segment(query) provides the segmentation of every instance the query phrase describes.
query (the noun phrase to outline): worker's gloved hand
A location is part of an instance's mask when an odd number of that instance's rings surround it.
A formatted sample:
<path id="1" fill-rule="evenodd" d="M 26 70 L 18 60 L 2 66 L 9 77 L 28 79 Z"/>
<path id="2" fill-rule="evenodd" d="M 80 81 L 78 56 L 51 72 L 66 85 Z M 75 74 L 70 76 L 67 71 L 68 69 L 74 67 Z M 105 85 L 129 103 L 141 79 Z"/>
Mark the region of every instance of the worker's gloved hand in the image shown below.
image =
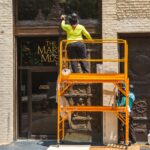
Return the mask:
<path id="1" fill-rule="evenodd" d="M 61 20 L 65 20 L 66 16 L 67 15 L 61 15 L 61 18 L 60 16 Z"/>
<path id="2" fill-rule="evenodd" d="M 66 68 L 62 70 L 62 74 L 65 75 L 69 75 L 71 72 L 71 70 Z"/>

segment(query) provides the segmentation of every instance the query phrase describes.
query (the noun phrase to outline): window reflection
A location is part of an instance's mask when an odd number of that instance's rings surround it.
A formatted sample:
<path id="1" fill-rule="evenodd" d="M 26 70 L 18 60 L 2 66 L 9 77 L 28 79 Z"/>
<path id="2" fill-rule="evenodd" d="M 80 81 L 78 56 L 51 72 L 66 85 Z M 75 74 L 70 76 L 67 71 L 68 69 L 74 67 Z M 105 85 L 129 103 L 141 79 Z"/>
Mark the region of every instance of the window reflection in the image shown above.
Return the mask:
<path id="1" fill-rule="evenodd" d="M 19 99 L 20 106 L 19 109 L 20 114 L 19 112 L 20 122 L 20 129 L 19 127 L 20 132 L 20 136 L 22 137 L 27 136 L 28 132 L 28 118 L 29 120 L 28 115 L 28 100 L 27 85 L 27 71 L 25 70 L 23 71 L 19 71 L 20 77 L 20 81 L 19 96 L 20 94 Z"/>
<path id="2" fill-rule="evenodd" d="M 57 77 L 57 73 L 52 73 L 46 72 L 44 73 L 38 72 L 34 73 L 32 73 L 32 134 L 56 134 L 57 115 L 57 109 L 56 111 L 57 106 L 56 101 L 56 82 L 52 82 L 52 81 L 56 81 Z"/>
<path id="3" fill-rule="evenodd" d="M 56 88 L 57 72 L 32 72 L 29 77 L 28 70 L 20 70 L 19 73 L 20 80 L 19 87 L 19 93 L 18 91 L 19 97 L 19 136 L 22 137 L 27 137 L 29 134 L 37 136 L 38 135 L 40 136 L 45 135 L 47 138 L 50 137 L 56 138 L 57 113 L 56 92 Z M 29 78 L 30 78 L 32 82 L 31 87 L 29 83 Z M 28 120 L 32 119 L 31 122 Z"/>
<path id="4" fill-rule="evenodd" d="M 80 18 L 83 19 L 98 19 L 99 15 L 99 10 L 98 5 L 99 1 L 97 0 L 18 0 L 18 20 L 40 20 L 47 21 L 52 19 L 56 19 L 60 18 L 60 15 L 64 13 L 67 14 L 74 12 L 78 13 Z"/>
<path id="5" fill-rule="evenodd" d="M 74 12 L 78 13 L 80 18 L 83 19 L 98 19 L 98 11 L 99 13 L 98 4 L 98 0 L 66 0 L 65 8 L 65 12 L 66 14 L 70 14 L 70 13 Z"/>
<path id="6" fill-rule="evenodd" d="M 40 66 L 45 65 L 52 66 L 57 66 L 58 64 L 58 58 L 59 60 L 58 53 L 58 43 L 57 38 L 53 37 L 53 38 L 20 38 L 18 43 L 19 49 L 19 58 L 20 66 Z"/>

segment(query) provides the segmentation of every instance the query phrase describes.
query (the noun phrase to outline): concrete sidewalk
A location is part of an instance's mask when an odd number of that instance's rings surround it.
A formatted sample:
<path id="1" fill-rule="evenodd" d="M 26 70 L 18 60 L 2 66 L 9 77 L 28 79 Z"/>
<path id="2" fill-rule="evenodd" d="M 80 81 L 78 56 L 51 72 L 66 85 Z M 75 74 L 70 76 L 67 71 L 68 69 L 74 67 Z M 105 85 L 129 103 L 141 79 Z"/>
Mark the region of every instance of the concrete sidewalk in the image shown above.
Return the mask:
<path id="1" fill-rule="evenodd" d="M 61 149 L 61 147 L 69 147 L 71 148 L 68 150 L 71 150 L 76 147 L 78 146 L 77 150 L 80 150 L 80 146 L 81 146 L 83 150 L 84 145 L 86 148 L 86 143 L 85 145 L 81 144 L 83 145 L 72 145 L 73 144 L 68 145 L 62 144 L 60 148 L 59 146 L 58 148 L 56 142 L 57 141 L 48 141 L 32 140 L 21 140 L 14 142 L 8 145 L 0 145 L 0 150 L 48 150 L 50 148 L 50 144 L 52 148 L 53 147 L 58 150 L 62 150 Z M 110 144 L 112 145 L 104 146 L 93 146 L 87 145 L 87 148 L 85 149 L 92 150 L 125 150 L 125 147 L 120 145 Z M 150 150 L 150 146 L 142 144 L 134 144 L 136 145 L 129 146 L 128 149 L 129 150 Z M 72 146 L 72 149 L 71 147 Z"/>
<path id="2" fill-rule="evenodd" d="M 107 146 L 91 146 L 91 149 L 89 150 L 124 150 L 127 148 L 125 146 L 115 145 L 111 145 L 109 146 L 105 147 Z M 128 146 L 127 150 L 150 150 L 150 145 L 139 144 L 135 144 L 135 145 Z"/>
<path id="3" fill-rule="evenodd" d="M 111 146 L 113 147 L 106 146 L 108 147 L 103 147 L 100 146 L 96 147 L 91 147 L 91 149 L 89 150 L 126 150 L 126 148 L 125 146 L 113 146 L 115 147 Z M 140 150 L 140 146 L 136 145 L 132 146 L 129 146 L 127 149 L 128 150 Z"/>
<path id="4" fill-rule="evenodd" d="M 112 144 L 108 146 L 98 146 L 82 145 L 67 145 L 63 144 L 65 145 L 60 145 L 59 147 L 56 145 L 52 145 L 46 150 L 150 150 L 150 146 L 142 146 L 138 144 L 130 146 L 127 147 L 122 145 L 118 145 Z"/>
<path id="5" fill-rule="evenodd" d="M 138 145 L 129 146 L 127 149 L 125 146 L 121 145 L 103 146 L 98 146 L 82 145 L 60 145 L 58 148 L 57 145 L 53 145 L 51 146 L 46 150 L 140 150 L 140 146 Z"/>

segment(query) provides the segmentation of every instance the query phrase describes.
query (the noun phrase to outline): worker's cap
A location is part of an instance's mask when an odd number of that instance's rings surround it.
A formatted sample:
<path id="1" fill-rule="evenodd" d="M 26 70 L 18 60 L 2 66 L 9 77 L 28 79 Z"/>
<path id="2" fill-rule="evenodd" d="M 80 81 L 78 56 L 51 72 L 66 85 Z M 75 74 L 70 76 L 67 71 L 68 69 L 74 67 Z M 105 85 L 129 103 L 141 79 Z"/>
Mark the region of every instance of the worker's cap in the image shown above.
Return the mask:
<path id="1" fill-rule="evenodd" d="M 72 13 L 68 18 L 69 18 L 69 21 L 71 25 L 73 25 L 77 24 L 78 20 L 78 15 L 76 13 Z"/>
<path id="2" fill-rule="evenodd" d="M 130 84 L 129 87 L 130 90 L 133 90 L 134 89 L 134 85 L 132 84 Z M 126 87 L 126 85 L 124 84 L 122 84 L 122 88 L 125 89 Z"/>
<path id="3" fill-rule="evenodd" d="M 130 84 L 129 87 L 129 88 L 133 90 L 134 89 L 134 85 Z"/>
<path id="4" fill-rule="evenodd" d="M 78 19 L 78 15 L 76 13 L 72 13 L 71 16 L 73 19 Z"/>

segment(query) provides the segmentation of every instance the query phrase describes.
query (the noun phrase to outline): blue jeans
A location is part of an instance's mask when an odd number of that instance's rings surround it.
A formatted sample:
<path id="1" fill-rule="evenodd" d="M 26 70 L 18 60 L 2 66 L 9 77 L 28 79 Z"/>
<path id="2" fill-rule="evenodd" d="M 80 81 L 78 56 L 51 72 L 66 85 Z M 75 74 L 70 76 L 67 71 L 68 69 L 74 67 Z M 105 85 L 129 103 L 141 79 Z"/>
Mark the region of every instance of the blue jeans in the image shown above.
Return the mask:
<path id="1" fill-rule="evenodd" d="M 67 50 L 68 58 L 71 59 L 85 59 L 87 58 L 86 45 L 84 43 L 80 42 L 74 42 L 67 45 Z M 88 70 L 88 63 L 83 61 L 80 61 L 79 63 L 80 63 L 82 71 L 85 73 L 86 73 L 90 72 Z M 78 73 L 79 71 L 78 66 L 78 62 L 77 61 L 71 61 L 71 65 L 73 72 Z"/>

